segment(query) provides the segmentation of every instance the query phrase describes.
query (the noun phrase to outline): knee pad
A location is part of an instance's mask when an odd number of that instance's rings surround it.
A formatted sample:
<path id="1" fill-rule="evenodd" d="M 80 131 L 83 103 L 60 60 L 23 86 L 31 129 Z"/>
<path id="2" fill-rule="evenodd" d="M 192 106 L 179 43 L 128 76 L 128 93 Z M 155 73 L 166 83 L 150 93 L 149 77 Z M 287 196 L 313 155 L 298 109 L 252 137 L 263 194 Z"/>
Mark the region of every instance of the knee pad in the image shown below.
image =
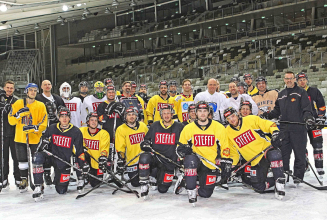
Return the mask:
<path id="1" fill-rule="evenodd" d="M 161 193 L 166 193 L 168 190 L 170 186 L 159 184 L 158 187 L 158 192 Z"/>
<path id="2" fill-rule="evenodd" d="M 283 167 L 283 161 L 281 151 L 279 150 L 273 149 L 275 150 L 271 150 L 267 152 L 267 158 L 270 163 L 270 167 L 273 168 L 279 168 Z"/>
<path id="3" fill-rule="evenodd" d="M 145 152 L 141 154 L 139 158 L 139 164 L 148 164 L 152 161 L 152 157 L 151 153 Z"/>
<path id="4" fill-rule="evenodd" d="M 152 156 L 151 154 L 146 152 L 141 154 L 139 160 L 139 179 L 143 181 L 145 181 L 149 179 L 150 171 L 150 164 L 152 160 Z"/>
<path id="5" fill-rule="evenodd" d="M 184 160 L 184 172 L 186 185 L 186 189 L 192 190 L 196 188 L 197 173 L 197 169 L 199 161 L 199 159 L 194 155 L 187 155 Z"/>
<path id="6" fill-rule="evenodd" d="M 67 186 L 57 185 L 56 184 L 55 188 L 58 194 L 66 194 L 68 187 L 68 183 Z"/>
<path id="7" fill-rule="evenodd" d="M 29 167 L 28 162 L 19 162 L 18 165 L 20 170 L 27 170 Z"/>
<path id="8" fill-rule="evenodd" d="M 263 158 L 256 166 L 251 167 L 251 181 L 252 185 L 255 184 L 260 184 L 264 183 L 267 177 L 268 170 L 269 168 L 269 164 L 267 160 Z"/>
<path id="9" fill-rule="evenodd" d="M 198 164 L 199 160 L 197 156 L 195 155 L 186 155 L 184 161 L 184 167 L 187 168 L 193 169 L 198 167 Z"/>
<path id="10" fill-rule="evenodd" d="M 42 164 L 42 166 L 45 162 L 45 157 L 42 152 L 36 152 L 34 155 L 33 160 L 33 164 L 40 165 Z"/>

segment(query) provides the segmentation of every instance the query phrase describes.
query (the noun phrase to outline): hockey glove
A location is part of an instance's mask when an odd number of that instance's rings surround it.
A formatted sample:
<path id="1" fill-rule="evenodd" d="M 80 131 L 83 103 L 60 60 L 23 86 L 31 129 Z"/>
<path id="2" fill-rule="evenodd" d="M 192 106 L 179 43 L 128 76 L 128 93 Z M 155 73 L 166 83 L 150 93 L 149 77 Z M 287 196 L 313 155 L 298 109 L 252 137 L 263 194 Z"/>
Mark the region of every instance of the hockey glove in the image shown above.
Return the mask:
<path id="1" fill-rule="evenodd" d="M 269 113 L 270 112 L 264 112 L 260 115 L 259 116 L 260 118 L 268 120 L 272 119 L 272 118 Z"/>
<path id="2" fill-rule="evenodd" d="M 187 155 L 193 154 L 191 153 L 193 152 L 192 147 L 187 144 L 183 144 L 179 145 L 176 149 L 176 151 L 177 155 L 181 158 L 183 158 Z"/>
<path id="3" fill-rule="evenodd" d="M 153 120 L 148 120 L 148 124 L 150 127 L 153 123 Z"/>
<path id="4" fill-rule="evenodd" d="M 315 122 L 315 118 L 313 116 L 309 115 L 310 116 L 306 116 L 304 119 L 304 122 L 305 120 L 307 130 L 315 130 L 316 128 L 315 124 L 314 126 Z"/>
<path id="5" fill-rule="evenodd" d="M 23 107 L 25 108 L 22 108 L 15 113 L 14 116 L 16 119 L 19 119 L 30 114 L 29 109 L 28 107 Z"/>
<path id="6" fill-rule="evenodd" d="M 124 159 L 121 152 L 119 153 L 118 154 L 117 167 L 117 171 L 119 174 L 123 174 L 124 172 L 124 168 L 125 162 L 126 164 L 125 157 Z"/>
<path id="7" fill-rule="evenodd" d="M 326 121 L 326 116 L 317 116 L 319 117 L 315 119 L 317 124 L 322 125 L 324 125 Z M 317 130 L 318 129 L 320 130 L 324 128 L 324 126 L 317 126 Z"/>
<path id="8" fill-rule="evenodd" d="M 149 140 L 144 140 L 141 144 L 140 146 L 142 151 L 147 152 L 152 152 L 152 148 L 151 145 L 152 147 L 152 142 Z"/>
<path id="9" fill-rule="evenodd" d="M 120 102 L 112 102 L 107 106 L 107 110 L 106 111 L 108 115 L 110 115 L 114 113 L 114 112 L 118 114 L 122 119 L 123 117 L 123 115 L 126 107 Z"/>
<path id="10" fill-rule="evenodd" d="M 88 174 L 90 170 L 90 167 L 88 163 L 86 162 L 84 162 L 82 169 L 82 174 L 84 179 L 88 177 Z"/>
<path id="11" fill-rule="evenodd" d="M 229 158 L 223 158 L 220 160 L 221 168 L 221 179 L 218 183 L 218 185 L 227 184 L 227 182 L 229 178 L 231 175 L 232 168 L 232 164 L 233 160 Z"/>
<path id="12" fill-rule="evenodd" d="M 50 143 L 48 138 L 45 138 L 41 140 L 38 147 L 39 151 L 48 150 L 49 145 Z"/>
<path id="13" fill-rule="evenodd" d="M 100 156 L 98 160 L 99 164 L 99 169 L 103 171 L 105 171 L 107 166 L 107 159 L 108 161 L 107 157 L 103 156 Z"/>
<path id="14" fill-rule="evenodd" d="M 36 125 L 27 125 L 23 127 L 23 132 L 27 133 L 31 133 L 38 132 L 38 128 L 40 128 Z"/>
<path id="15" fill-rule="evenodd" d="M 282 144 L 282 140 L 279 134 L 279 131 L 274 131 L 272 135 L 271 141 L 271 145 L 276 149 L 279 149 L 280 148 Z"/>

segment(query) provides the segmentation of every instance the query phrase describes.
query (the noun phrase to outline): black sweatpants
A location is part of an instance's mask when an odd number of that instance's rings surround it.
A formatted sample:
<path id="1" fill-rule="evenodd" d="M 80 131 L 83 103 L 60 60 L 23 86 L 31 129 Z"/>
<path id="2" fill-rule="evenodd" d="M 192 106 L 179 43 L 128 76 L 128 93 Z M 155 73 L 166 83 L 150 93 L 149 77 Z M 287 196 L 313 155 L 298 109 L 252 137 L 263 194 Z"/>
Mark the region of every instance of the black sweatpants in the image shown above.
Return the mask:
<path id="1" fill-rule="evenodd" d="M 16 154 L 16 149 L 14 139 L 14 137 L 4 137 L 4 146 L 3 150 L 4 164 L 3 163 L 4 167 L 3 173 L 4 171 L 4 176 L 3 180 L 4 180 L 8 179 L 9 171 L 9 150 L 10 148 L 11 155 L 13 162 L 13 173 L 15 180 L 19 181 L 21 180 L 18 166 L 18 162 Z M 2 146 L 0 143 L 0 164 L 2 164 Z"/>
<path id="2" fill-rule="evenodd" d="M 16 152 L 16 153 L 18 164 L 20 175 L 21 179 L 22 177 L 27 178 L 28 176 L 28 171 L 29 167 L 27 153 L 27 145 L 28 144 L 15 142 Z M 32 154 L 31 159 L 33 163 L 33 161 L 34 155 L 38 146 L 38 144 L 29 144 L 31 153 Z"/>

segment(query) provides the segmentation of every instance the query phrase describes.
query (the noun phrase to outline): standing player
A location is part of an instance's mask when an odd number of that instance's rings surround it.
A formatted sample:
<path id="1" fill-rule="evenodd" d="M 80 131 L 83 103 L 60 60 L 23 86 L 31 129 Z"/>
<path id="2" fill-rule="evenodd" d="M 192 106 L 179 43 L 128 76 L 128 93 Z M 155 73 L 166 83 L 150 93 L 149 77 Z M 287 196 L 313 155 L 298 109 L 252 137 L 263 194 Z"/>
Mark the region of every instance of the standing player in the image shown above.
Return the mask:
<path id="1" fill-rule="evenodd" d="M 197 202 L 197 194 L 202 197 L 207 198 L 211 197 L 215 186 L 216 179 L 218 172 L 216 168 L 206 161 L 197 157 L 197 154 L 205 158 L 209 161 L 215 164 L 216 158 L 221 155 L 220 163 L 223 171 L 225 168 L 226 170 L 231 169 L 232 161 L 230 158 L 230 149 L 227 136 L 226 131 L 223 125 L 215 121 L 208 118 L 209 112 L 209 106 L 206 102 L 202 101 L 196 104 L 196 110 L 197 120 L 194 122 L 184 127 L 179 140 L 183 145 L 178 146 L 177 151 L 180 158 L 184 158 L 184 166 L 185 180 L 189 201 L 191 203 Z M 197 176 L 199 180 L 199 187 L 197 190 L 196 186 Z M 196 154 L 192 154 L 193 151 Z"/>
<path id="2" fill-rule="evenodd" d="M 172 97 L 174 97 L 179 94 L 177 92 L 177 87 L 178 85 L 176 81 L 174 80 L 170 80 L 168 83 L 169 96 Z"/>
<path id="3" fill-rule="evenodd" d="M 88 82 L 84 81 L 82 81 L 81 83 L 80 81 L 78 88 L 79 86 L 79 96 L 76 96 L 81 99 L 81 100 L 83 104 L 84 100 L 88 93 L 89 87 L 89 86 Z"/>
<path id="4" fill-rule="evenodd" d="M 235 76 L 230 79 L 230 83 L 235 83 L 235 85 L 239 85 L 237 84 L 240 83 L 240 78 L 236 76 Z M 229 90 L 224 93 L 225 94 L 227 98 L 231 97 L 231 93 Z"/>
<path id="5" fill-rule="evenodd" d="M 172 163 L 165 159 L 159 155 L 150 153 L 155 150 L 158 153 L 175 162 L 177 162 L 176 147 L 176 142 L 179 140 L 180 134 L 183 128 L 184 127 L 182 123 L 173 121 L 173 115 L 175 114 L 172 105 L 165 105 L 160 108 L 160 113 L 162 120 L 154 122 L 151 126 L 142 143 L 141 144 L 141 149 L 145 152 L 140 155 L 139 162 L 139 175 L 141 187 L 141 197 L 147 197 L 149 190 L 149 181 L 150 175 L 155 178 L 158 186 L 158 191 L 161 193 L 166 193 L 171 185 L 174 175 L 174 170 L 176 166 Z M 153 172 L 157 167 L 157 173 Z"/>
<path id="6" fill-rule="evenodd" d="M 99 118 L 96 113 L 89 113 L 86 120 L 87 126 L 80 128 L 83 138 L 83 146 L 86 148 L 87 152 L 85 156 L 86 160 L 91 166 L 90 173 L 93 175 L 98 177 L 102 179 L 103 175 L 106 171 L 109 152 L 110 136 L 108 132 L 103 129 L 98 129 L 98 122 Z M 89 181 L 92 187 L 97 185 L 101 182 L 91 177 L 90 176 Z M 94 157 L 97 161 L 93 160 Z"/>
<path id="7" fill-rule="evenodd" d="M 141 105 L 143 110 L 143 120 L 144 118 L 143 122 L 146 124 L 148 123 L 147 121 L 147 117 L 145 113 L 144 115 L 144 109 L 146 109 L 145 101 L 139 96 L 136 93 L 136 91 L 137 85 L 135 81 L 131 81 L 131 97 L 137 97 L 137 98 Z"/>
<path id="8" fill-rule="evenodd" d="M 60 90 L 60 95 L 62 98 L 64 102 L 66 107 L 70 110 L 71 117 L 70 122 L 75 126 L 79 128 L 80 126 L 81 128 L 81 110 L 82 100 L 81 102 L 80 98 L 74 97 L 71 96 L 71 86 L 66 82 L 64 82 L 60 87 L 59 92 Z"/>
<path id="9" fill-rule="evenodd" d="M 220 122 L 224 121 L 223 118 L 222 111 L 223 111 L 222 107 L 226 100 L 226 96 L 217 92 L 216 93 L 217 84 L 217 80 L 212 78 L 208 80 L 207 89 L 205 92 L 202 92 L 196 95 L 195 99 L 194 97 L 194 102 L 195 104 L 200 101 L 204 101 L 208 103 L 209 105 L 213 107 L 214 112 L 214 116 L 213 119 Z"/>
<path id="10" fill-rule="evenodd" d="M 73 150 L 77 156 L 77 160 L 79 165 L 83 170 L 84 175 L 89 172 L 89 165 L 85 161 L 85 157 L 83 149 L 83 137 L 81 131 L 76 127 L 70 123 L 70 113 L 69 109 L 65 107 L 61 107 L 58 111 L 59 122 L 50 126 L 43 135 L 40 144 L 39 152 L 35 153 L 33 164 L 33 173 L 35 184 L 35 188 L 33 193 L 33 197 L 37 202 L 38 198 L 43 198 L 43 164 L 46 163 L 51 164 L 54 168 L 55 175 L 54 182 L 57 193 L 61 194 L 65 194 L 68 188 L 70 173 L 70 166 L 56 158 L 50 156 L 42 150 L 48 151 L 54 155 L 69 163 Z M 84 181 L 81 177 L 78 184 L 78 188 L 79 186 L 83 187 L 77 189 L 81 190 L 84 186 Z"/>
<path id="11" fill-rule="evenodd" d="M 131 107 L 126 110 L 124 115 L 125 123 L 118 128 L 116 133 L 115 144 L 116 149 L 118 153 L 117 170 L 122 176 L 124 172 L 128 172 L 127 173 L 131 181 L 132 186 L 136 187 L 140 186 L 138 174 L 138 163 L 139 159 L 137 156 L 142 152 L 140 147 L 140 143 L 144 141 L 144 137 L 148 130 L 147 126 L 142 122 L 137 122 L 138 113 L 136 108 Z M 132 159 L 135 157 L 136 157 L 133 161 Z M 126 165 L 126 171 L 124 168 Z"/>
<path id="12" fill-rule="evenodd" d="M 318 88 L 310 87 L 308 85 L 308 79 L 306 74 L 304 73 L 298 73 L 297 76 L 297 81 L 299 86 L 307 91 L 313 114 L 314 117 L 317 123 L 324 124 L 325 124 L 326 119 L 325 115 L 326 111 L 326 108 L 324 98 Z M 318 128 L 313 130 L 308 130 L 308 134 L 310 141 L 311 144 L 313 148 L 314 158 L 315 162 L 315 166 L 319 175 L 324 175 L 325 173 L 323 169 L 323 143 L 322 130 Z"/>
<path id="13" fill-rule="evenodd" d="M 193 122 L 197 119 L 195 109 L 195 104 L 193 103 L 194 104 L 190 104 L 188 107 L 188 114 L 189 118 L 187 121 L 181 122 L 185 125 L 189 124 Z"/>
<path id="14" fill-rule="evenodd" d="M 111 78 L 108 78 L 104 79 L 104 84 L 106 88 L 109 86 L 114 86 L 114 82 Z M 117 90 L 116 92 L 116 96 L 117 96 L 121 95 L 120 91 Z"/>
<path id="15" fill-rule="evenodd" d="M 244 74 L 243 78 L 245 83 L 247 84 L 247 95 L 248 93 L 251 97 L 252 96 L 258 92 L 258 91 L 257 87 L 253 86 L 252 83 L 253 82 L 252 75 L 249 73 L 245 73 L 247 74 Z"/>
<path id="16" fill-rule="evenodd" d="M 158 95 L 153 96 L 149 101 L 148 105 L 147 106 L 146 112 L 148 119 L 148 124 L 150 125 L 154 122 L 161 120 L 160 111 L 161 108 L 165 106 L 170 105 L 173 107 L 174 103 L 174 99 L 168 95 L 167 90 L 168 92 L 168 84 L 166 80 L 165 80 L 160 81 L 158 88 L 159 87 L 160 94 Z"/>
<path id="17" fill-rule="evenodd" d="M 259 76 L 256 80 L 256 85 L 258 89 L 258 92 L 252 96 L 253 101 L 256 103 L 259 109 L 259 115 L 260 115 L 264 112 L 268 112 L 272 110 L 274 108 L 276 100 L 277 100 L 278 96 L 278 92 L 275 90 L 268 90 L 267 87 L 267 81 L 265 77 L 261 76 Z"/>
<path id="18" fill-rule="evenodd" d="M 15 133 L 15 126 L 11 126 L 8 121 L 8 115 L 11 109 L 11 105 L 15 103 L 17 100 L 13 95 L 15 89 L 15 85 L 13 81 L 6 81 L 4 85 L 4 91 L 6 92 L 0 95 L 0 111 L 1 117 L 0 121 L 1 125 L 0 130 L 1 128 L 0 136 L 1 134 L 0 157 L 0 170 L 3 169 L 1 173 L 0 193 L 2 188 L 6 188 L 9 184 L 8 180 L 9 170 L 9 150 L 10 148 L 11 155 L 13 162 L 13 172 L 15 180 L 15 185 L 18 187 L 20 183 L 20 175 L 19 171 L 15 145 L 14 139 Z M 4 161 L 2 163 L 2 157 Z M 3 152 L 3 157 L 2 155 Z"/>
<path id="19" fill-rule="evenodd" d="M 101 81 L 97 81 L 94 85 L 94 90 L 95 94 L 87 96 L 84 100 L 83 104 L 82 105 L 81 111 L 82 125 L 85 126 L 86 126 L 86 118 L 89 113 L 93 112 L 97 112 L 97 109 L 100 103 L 104 102 L 107 99 L 104 93 L 104 85 Z"/>
<path id="20" fill-rule="evenodd" d="M 15 143 L 17 159 L 18 160 L 21 182 L 19 186 L 20 192 L 24 192 L 27 191 L 28 185 L 29 160 L 30 156 L 28 153 L 30 150 L 33 157 L 36 150 L 41 137 L 43 131 L 47 128 L 48 120 L 47 114 L 45 106 L 42 102 L 36 101 L 35 98 L 39 90 L 37 85 L 33 83 L 29 83 L 25 88 L 25 92 L 24 92 L 27 96 L 27 98 L 21 99 L 16 101 L 12 106 L 10 114 L 8 116 L 8 120 L 9 124 L 13 126 L 16 125 L 15 138 Z"/>
<path id="21" fill-rule="evenodd" d="M 248 101 L 243 101 L 240 105 L 240 107 L 239 112 L 240 116 L 245 117 L 249 115 L 252 115 L 252 104 Z"/>
<path id="22" fill-rule="evenodd" d="M 246 84 L 243 82 L 239 82 L 237 85 L 238 93 L 241 94 L 247 94 L 247 88 L 248 88 Z"/>
<path id="23" fill-rule="evenodd" d="M 279 131 L 275 123 L 270 121 L 261 119 L 260 117 L 251 115 L 243 118 L 238 116 L 237 111 L 231 107 L 224 110 L 224 115 L 229 124 L 226 129 L 229 140 L 232 144 L 230 145 L 235 150 L 231 150 L 231 156 L 233 159 L 233 165 L 237 165 L 240 159 L 239 153 L 247 161 L 248 161 L 265 150 L 266 151 L 251 162 L 251 184 L 256 192 L 262 193 L 267 189 L 275 185 L 275 197 L 278 199 L 283 199 L 285 192 L 284 188 L 285 184 L 285 179 L 283 166 L 282 155 L 280 150 L 281 142 L 279 135 Z M 273 178 L 267 176 L 269 166 L 272 170 L 273 174 Z M 266 132 L 272 135 L 271 142 L 265 135 Z"/>
<path id="24" fill-rule="evenodd" d="M 189 105 L 194 103 L 192 91 L 192 87 L 191 82 L 189 79 L 185 79 L 184 81 L 183 79 L 182 85 L 183 93 L 180 93 L 182 94 L 176 96 L 174 100 L 174 105 L 177 116 L 180 122 L 184 122 L 188 120 L 189 118 L 188 111 L 188 107 Z"/>
<path id="25" fill-rule="evenodd" d="M 150 98 L 152 98 L 147 95 L 147 85 L 145 84 L 141 84 L 139 87 L 138 97 L 139 95 L 144 101 L 144 106 L 145 108 L 143 109 L 146 109 L 148 103 Z"/>

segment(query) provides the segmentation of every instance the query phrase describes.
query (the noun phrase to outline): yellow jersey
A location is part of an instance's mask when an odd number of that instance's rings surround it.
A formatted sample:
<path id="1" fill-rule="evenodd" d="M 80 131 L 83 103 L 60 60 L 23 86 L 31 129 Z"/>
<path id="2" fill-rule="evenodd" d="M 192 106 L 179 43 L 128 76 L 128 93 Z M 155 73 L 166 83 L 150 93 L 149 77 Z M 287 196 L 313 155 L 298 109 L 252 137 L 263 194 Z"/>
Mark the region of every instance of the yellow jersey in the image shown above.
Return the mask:
<path id="1" fill-rule="evenodd" d="M 258 93 L 258 91 L 257 87 L 256 88 L 255 85 L 251 91 L 247 91 L 247 94 L 251 96 L 252 96 L 257 93 Z"/>
<path id="2" fill-rule="evenodd" d="M 135 95 L 138 99 L 142 106 L 143 110 L 145 111 L 145 102 L 144 101 L 140 96 L 136 95 Z M 142 114 L 144 114 L 144 121 L 143 122 L 147 125 L 148 124 L 147 115 L 145 112 Z"/>
<path id="3" fill-rule="evenodd" d="M 180 122 L 183 122 L 188 120 L 189 118 L 188 111 L 188 107 L 189 105 L 194 103 L 193 94 L 192 94 L 188 96 L 181 94 L 174 97 L 174 105 L 175 111 Z"/>
<path id="4" fill-rule="evenodd" d="M 149 101 L 146 109 L 147 119 L 148 121 L 152 120 L 153 122 L 161 120 L 160 111 L 160 109 L 168 104 L 172 105 L 173 108 L 174 106 L 174 98 L 169 96 L 168 94 L 167 99 L 163 99 L 160 95 L 154 95 Z"/>

